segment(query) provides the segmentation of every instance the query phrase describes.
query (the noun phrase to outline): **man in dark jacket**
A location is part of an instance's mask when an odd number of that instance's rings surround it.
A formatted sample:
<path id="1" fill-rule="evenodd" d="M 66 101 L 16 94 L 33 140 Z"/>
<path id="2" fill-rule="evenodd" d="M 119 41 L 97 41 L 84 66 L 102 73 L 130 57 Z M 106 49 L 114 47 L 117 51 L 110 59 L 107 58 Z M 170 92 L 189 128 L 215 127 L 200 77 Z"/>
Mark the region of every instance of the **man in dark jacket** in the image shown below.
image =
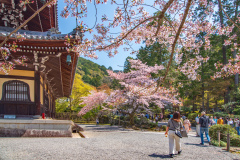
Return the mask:
<path id="1" fill-rule="evenodd" d="M 208 132 L 209 134 L 209 127 L 210 121 L 208 117 L 206 116 L 204 110 L 202 113 L 201 111 L 201 116 L 199 120 L 200 128 L 201 143 L 199 144 L 204 145 L 204 140 L 203 135 L 205 131 L 205 133 L 206 137 L 209 143 L 210 146 L 210 138 Z"/>

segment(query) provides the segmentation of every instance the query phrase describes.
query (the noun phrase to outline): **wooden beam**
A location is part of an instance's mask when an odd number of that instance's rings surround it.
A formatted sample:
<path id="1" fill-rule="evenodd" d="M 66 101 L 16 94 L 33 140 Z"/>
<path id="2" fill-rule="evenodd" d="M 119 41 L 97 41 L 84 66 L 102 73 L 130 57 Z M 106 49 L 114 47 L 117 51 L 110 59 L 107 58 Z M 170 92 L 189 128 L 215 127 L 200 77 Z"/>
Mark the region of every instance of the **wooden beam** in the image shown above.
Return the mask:
<path id="1" fill-rule="evenodd" d="M 41 115 L 41 109 L 40 94 L 40 75 L 39 71 L 35 71 L 35 97 L 36 109 L 36 113 L 35 111 L 36 115 Z"/>
<path id="2" fill-rule="evenodd" d="M 19 79 L 33 80 L 35 80 L 35 78 L 33 77 L 25 76 L 21 76 L 7 75 L 0 75 L 0 78 L 6 78 Z"/>

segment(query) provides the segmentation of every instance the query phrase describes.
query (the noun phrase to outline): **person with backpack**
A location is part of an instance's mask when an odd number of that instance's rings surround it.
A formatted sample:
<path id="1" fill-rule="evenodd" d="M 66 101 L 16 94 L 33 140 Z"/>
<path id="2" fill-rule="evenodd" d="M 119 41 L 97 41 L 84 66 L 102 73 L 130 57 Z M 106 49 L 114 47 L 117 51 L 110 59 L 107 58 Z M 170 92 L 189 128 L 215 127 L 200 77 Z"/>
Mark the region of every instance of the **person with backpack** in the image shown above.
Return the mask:
<path id="1" fill-rule="evenodd" d="M 208 132 L 209 134 L 209 129 L 210 121 L 208 117 L 206 116 L 204 111 L 202 112 L 201 113 L 201 117 L 199 119 L 200 129 L 201 143 L 199 144 L 204 145 L 204 140 L 203 135 L 205 131 L 205 133 L 206 137 L 209 143 L 210 146 L 211 142 L 210 144 L 210 138 Z"/>

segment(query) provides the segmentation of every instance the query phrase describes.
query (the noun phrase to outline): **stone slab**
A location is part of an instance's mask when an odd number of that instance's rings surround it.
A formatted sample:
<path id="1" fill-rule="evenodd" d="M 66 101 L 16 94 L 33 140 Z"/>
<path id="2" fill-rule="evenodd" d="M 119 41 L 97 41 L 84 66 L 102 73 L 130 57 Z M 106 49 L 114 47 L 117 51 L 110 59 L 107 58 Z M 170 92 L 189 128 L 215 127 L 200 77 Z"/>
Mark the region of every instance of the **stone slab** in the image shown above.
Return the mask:
<path id="1" fill-rule="evenodd" d="M 0 128 L 19 129 L 33 129 L 50 130 L 59 130 L 72 131 L 72 126 L 73 128 L 74 124 L 72 121 L 66 120 L 60 120 L 42 119 L 25 120 L 23 119 L 0 119 Z"/>

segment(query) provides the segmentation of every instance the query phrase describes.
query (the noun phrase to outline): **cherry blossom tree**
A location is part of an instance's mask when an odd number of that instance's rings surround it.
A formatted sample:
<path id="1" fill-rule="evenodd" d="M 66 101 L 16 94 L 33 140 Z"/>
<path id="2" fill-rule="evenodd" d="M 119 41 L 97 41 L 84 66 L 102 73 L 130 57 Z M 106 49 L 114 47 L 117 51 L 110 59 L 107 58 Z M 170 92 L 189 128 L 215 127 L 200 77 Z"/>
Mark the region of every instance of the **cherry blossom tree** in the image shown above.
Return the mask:
<path id="1" fill-rule="evenodd" d="M 107 98 L 107 94 L 103 91 L 98 91 L 100 92 L 94 91 L 92 91 L 90 95 L 87 96 L 82 98 L 83 100 L 83 102 L 79 105 L 86 104 L 86 106 L 84 106 L 81 110 L 78 115 L 81 116 L 85 114 L 91 110 L 100 106 L 105 102 Z"/>
<path id="2" fill-rule="evenodd" d="M 235 27 L 239 31 L 239 16 L 233 20 L 227 15 L 222 6 L 221 0 L 216 4 L 211 1 L 203 0 L 185 0 L 181 1 L 175 0 L 157 0 L 150 2 L 142 0 L 124 0 L 120 1 L 112 0 L 65 0 L 66 5 L 62 11 L 61 16 L 66 18 L 69 16 L 77 17 L 82 28 L 82 32 L 91 34 L 93 38 L 87 38 L 79 39 L 79 43 L 75 42 L 71 51 L 75 51 L 80 53 L 85 56 L 97 58 L 96 51 L 101 51 L 108 52 L 109 56 L 113 56 L 118 53 L 118 49 L 123 45 L 130 44 L 130 42 L 141 43 L 144 41 L 147 46 L 157 42 L 168 47 L 171 54 L 168 64 L 165 70 L 165 74 L 162 79 L 158 78 L 158 88 L 162 83 L 168 74 L 170 66 L 174 58 L 174 55 L 179 55 L 178 59 L 180 63 L 184 53 L 188 60 L 185 64 L 179 66 L 179 69 L 191 79 L 195 80 L 201 78 L 196 71 L 200 65 L 200 61 L 207 61 L 209 57 L 202 57 L 199 53 L 200 47 L 204 46 L 204 50 L 208 51 L 211 47 L 210 38 L 212 34 L 225 35 L 226 37 L 224 45 L 231 45 L 236 51 L 236 57 L 233 64 L 231 60 L 227 65 L 223 64 L 221 68 L 227 68 L 232 73 L 239 72 L 239 55 L 237 35 L 232 32 Z M 83 18 L 88 16 L 88 9 L 89 5 L 94 5 L 97 11 L 97 5 L 104 3 L 111 3 L 116 9 L 112 20 L 106 14 L 102 15 L 101 23 L 96 20 L 94 27 L 91 27 L 84 24 Z M 213 13 L 218 4 L 219 5 L 230 22 L 229 25 L 224 26 L 219 22 L 214 21 Z M 197 12 L 199 7 L 201 7 L 203 12 L 202 16 L 195 17 L 193 13 Z M 201 41 L 197 36 L 201 33 L 205 33 L 205 35 Z M 150 8 L 157 13 L 152 15 L 146 10 Z M 46 4 L 48 5 L 56 3 L 56 0 L 49 0 Z M 115 28 L 120 28 L 120 33 L 113 33 Z M 188 57 L 188 53 L 195 54 L 195 57 Z M 22 3 L 32 3 L 28 0 L 23 0 Z M 131 49 L 131 45 L 125 48 L 127 50 Z M 133 50 L 132 53 L 136 53 L 138 52 Z"/>
<path id="3" fill-rule="evenodd" d="M 130 116 L 130 124 L 133 124 L 134 116 L 136 112 L 142 109 L 146 111 L 151 112 L 148 106 L 152 103 L 159 107 L 159 108 L 163 108 L 166 104 L 170 103 L 175 104 L 181 104 L 177 99 L 177 91 L 173 87 L 167 88 L 160 86 L 156 92 L 157 80 L 152 77 L 152 74 L 158 74 L 159 70 L 165 69 L 163 68 L 165 67 L 156 65 L 152 67 L 150 67 L 143 63 L 139 60 L 129 60 L 130 64 L 131 64 L 131 68 L 130 72 L 126 73 L 118 72 L 120 73 L 115 73 L 108 69 L 109 76 L 113 79 L 118 80 L 122 87 L 122 89 L 112 91 L 109 96 L 102 92 L 96 92 L 85 98 L 84 103 L 87 105 L 78 113 L 81 115 L 87 112 L 100 104 L 107 103 L 107 106 L 111 106 L 115 110 L 121 110 L 121 112 Z"/>
<path id="4" fill-rule="evenodd" d="M 179 66 L 179 70 L 188 76 L 191 80 L 200 80 L 201 76 L 195 71 L 201 66 L 201 62 L 208 62 L 209 56 L 203 57 L 199 54 L 202 46 L 204 50 L 209 51 L 211 47 L 210 38 L 212 34 L 225 35 L 227 38 L 224 45 L 232 45 L 238 52 L 233 64 L 231 60 L 227 65 L 223 64 L 221 68 L 227 68 L 233 74 L 239 72 L 239 54 L 236 34 L 232 34 L 234 28 L 240 29 L 238 25 L 239 23 L 239 17 L 235 20 L 231 19 L 223 9 L 224 13 L 228 18 L 231 23 L 227 26 L 223 26 L 220 22 L 214 21 L 213 13 L 219 4 L 222 8 L 221 0 L 216 4 L 211 1 L 203 0 L 185 0 L 181 1 L 173 0 L 156 0 L 152 3 L 142 0 L 125 0 L 121 1 L 109 0 L 96 0 L 92 3 L 96 5 L 104 3 L 110 3 L 115 7 L 116 7 L 114 16 L 112 20 L 107 17 L 107 15 L 102 15 L 102 23 L 97 23 L 93 29 L 85 25 L 84 31 L 92 34 L 92 39 L 84 39 L 83 44 L 75 48 L 82 51 L 83 55 L 96 58 L 95 51 L 101 51 L 108 52 L 109 56 L 113 56 L 118 53 L 118 48 L 123 45 L 131 43 L 129 42 L 141 43 L 144 41 L 146 45 L 151 45 L 156 42 L 167 46 L 171 55 L 163 77 L 158 79 L 158 88 L 166 78 L 172 61 L 175 55 L 177 56 L 178 62 L 182 62 L 182 56 L 187 57 L 187 62 Z M 62 17 L 67 17 L 70 15 L 79 17 L 81 24 L 85 24 L 81 19 L 87 16 L 88 4 L 93 1 L 91 0 L 80 1 L 83 3 L 77 3 L 74 1 L 66 0 L 66 6 L 62 12 Z M 194 16 L 194 13 L 197 12 L 200 6 L 205 13 L 198 17 Z M 155 10 L 156 14 L 152 15 L 148 13 L 146 8 L 150 8 Z M 113 34 L 112 30 L 116 28 L 121 28 L 121 32 L 118 34 Z M 198 35 L 205 32 L 205 36 L 200 40 L 198 39 Z M 80 8 L 82 12 L 76 12 L 76 8 Z M 195 57 L 190 56 L 186 53 L 191 53 L 191 55 L 195 55 Z M 124 48 L 128 51 L 131 47 Z M 220 72 L 215 74 L 218 75 L 223 72 Z M 133 53 L 137 53 L 137 51 L 132 51 Z"/>

